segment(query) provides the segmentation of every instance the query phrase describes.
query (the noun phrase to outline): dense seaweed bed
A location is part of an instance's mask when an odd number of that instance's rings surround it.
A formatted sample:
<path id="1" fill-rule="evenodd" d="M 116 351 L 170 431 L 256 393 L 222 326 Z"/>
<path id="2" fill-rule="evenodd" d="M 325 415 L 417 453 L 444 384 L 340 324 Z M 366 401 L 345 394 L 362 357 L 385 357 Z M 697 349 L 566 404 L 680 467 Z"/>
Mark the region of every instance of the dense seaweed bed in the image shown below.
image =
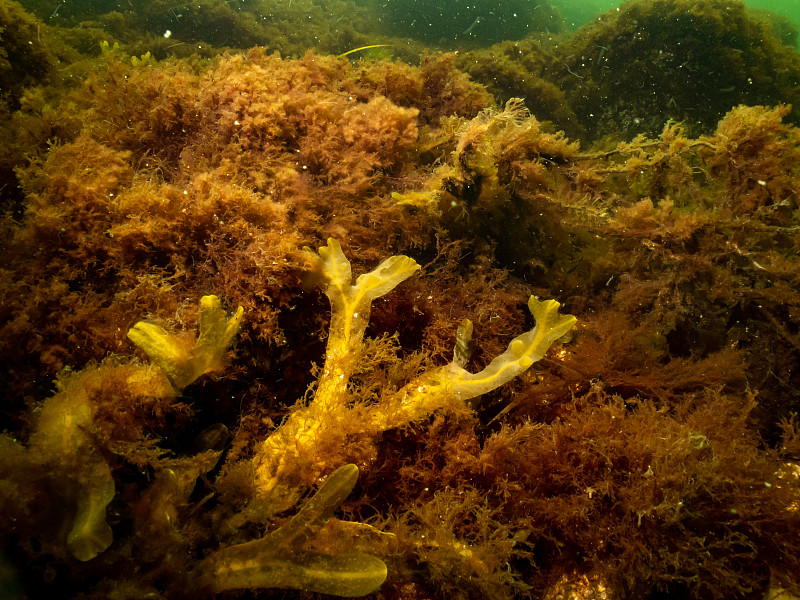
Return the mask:
<path id="1" fill-rule="evenodd" d="M 319 18 L 305 39 L 267 38 L 252 13 L 200 1 L 198 9 L 249 29 L 241 51 L 194 28 L 164 39 L 157 2 L 146 12 L 64 13 L 59 27 L 46 20 L 49 7 L 2 2 L 0 197 L 0 386 L 0 584 L 11 597 L 119 598 L 280 597 L 347 592 L 342 574 L 364 577 L 376 598 L 648 597 L 755 598 L 781 588 L 800 594 L 800 427 L 800 235 L 800 132 L 792 106 L 800 73 L 794 38 L 735 2 L 632 2 L 572 36 L 549 34 L 451 53 L 424 49 L 418 40 L 389 38 L 353 17 L 345 30 Z M 466 402 L 444 392 L 431 401 L 440 368 L 478 373 L 535 325 L 529 297 L 557 300 L 578 321 L 538 361 L 511 380 Z M 393 283 L 360 309 L 366 337 L 338 349 L 337 289 L 347 298 L 348 264 Z M 413 62 L 330 54 L 377 42 L 393 43 L 397 56 L 423 51 Z M 381 261 L 404 255 L 405 272 L 392 280 Z M 409 383 L 417 392 L 408 416 L 399 408 Z M 140 343 L 145 321 L 163 355 Z M 302 435 L 285 433 L 304 418 Z"/>

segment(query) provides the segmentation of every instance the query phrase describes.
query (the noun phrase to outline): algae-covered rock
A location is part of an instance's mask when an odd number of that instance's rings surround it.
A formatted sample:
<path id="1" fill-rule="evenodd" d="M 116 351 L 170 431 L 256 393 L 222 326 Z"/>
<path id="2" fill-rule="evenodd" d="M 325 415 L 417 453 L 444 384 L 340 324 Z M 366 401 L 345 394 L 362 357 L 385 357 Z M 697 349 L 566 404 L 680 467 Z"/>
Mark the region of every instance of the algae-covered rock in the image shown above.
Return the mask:
<path id="1" fill-rule="evenodd" d="M 559 44 L 552 72 L 548 78 L 566 93 L 567 102 L 578 116 L 590 139 L 620 132 L 628 139 L 639 133 L 655 136 L 669 120 L 682 121 L 693 135 L 709 131 L 726 112 L 738 104 L 764 104 L 791 103 L 799 107 L 800 58 L 795 47 L 784 44 L 774 34 L 771 24 L 746 8 L 744 2 L 723 0 L 636 0 L 602 15 L 579 31 L 569 42 Z M 796 112 L 790 119 L 797 121 Z"/>
<path id="2" fill-rule="evenodd" d="M 17 98 L 25 85 L 36 83 L 43 79 L 53 66 L 54 58 L 49 51 L 42 36 L 45 26 L 41 21 L 26 12 L 19 3 L 12 0 L 1 0 L 0 5 L 0 76 L 0 89 L 4 94 L 10 94 L 12 98 Z"/>

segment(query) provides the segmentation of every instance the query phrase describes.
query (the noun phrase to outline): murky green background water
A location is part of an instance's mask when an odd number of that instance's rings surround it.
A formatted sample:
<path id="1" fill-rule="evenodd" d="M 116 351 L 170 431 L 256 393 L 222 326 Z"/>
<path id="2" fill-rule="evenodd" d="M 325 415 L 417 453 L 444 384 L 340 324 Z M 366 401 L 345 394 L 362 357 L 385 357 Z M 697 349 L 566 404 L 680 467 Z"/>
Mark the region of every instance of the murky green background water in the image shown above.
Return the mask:
<path id="1" fill-rule="evenodd" d="M 621 5 L 618 0 L 552 0 L 553 4 L 558 7 L 565 20 L 567 27 L 574 29 L 593 18 L 597 14 Z M 800 28 L 800 0 L 746 0 L 745 4 L 752 8 L 769 10 L 786 16 L 796 25 Z"/>

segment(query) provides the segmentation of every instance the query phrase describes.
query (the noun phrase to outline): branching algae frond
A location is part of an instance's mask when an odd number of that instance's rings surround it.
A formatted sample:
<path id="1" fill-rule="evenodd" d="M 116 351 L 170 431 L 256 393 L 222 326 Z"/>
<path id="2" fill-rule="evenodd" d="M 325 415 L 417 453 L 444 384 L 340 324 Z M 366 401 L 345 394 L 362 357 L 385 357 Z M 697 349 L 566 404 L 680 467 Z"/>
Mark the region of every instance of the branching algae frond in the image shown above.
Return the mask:
<path id="1" fill-rule="evenodd" d="M 141 426 L 133 425 L 134 417 L 117 421 L 109 416 L 109 412 L 123 411 L 126 403 L 157 413 L 167 411 L 181 389 L 202 375 L 221 367 L 225 351 L 241 325 L 242 308 L 228 321 L 217 297 L 207 296 L 201 299 L 199 337 L 194 341 L 169 334 L 158 326 L 142 322 L 136 324 L 128 333 L 131 340 L 145 350 L 158 367 L 119 363 L 111 360 L 59 378 L 56 394 L 46 400 L 40 408 L 26 448 L 12 439 L 0 435 L 0 443 L 5 445 L 6 453 L 14 452 L 14 463 L 27 465 L 29 471 L 38 473 L 36 483 L 47 489 L 57 489 L 59 501 L 41 521 L 51 521 L 53 532 L 41 531 L 49 552 L 60 553 L 63 547 L 79 561 L 88 561 L 106 551 L 113 541 L 113 531 L 107 520 L 107 508 L 116 495 L 115 479 L 108 459 L 118 448 L 142 440 L 145 435 Z"/>
<path id="2" fill-rule="evenodd" d="M 346 385 L 354 366 L 352 360 L 348 360 L 361 345 L 365 329 L 368 324 L 372 301 L 386 294 L 420 268 L 413 259 L 405 256 L 395 256 L 385 260 L 372 272 L 359 276 L 355 285 L 351 285 L 352 276 L 350 263 L 345 257 L 338 242 L 330 238 L 327 246 L 321 247 L 318 254 L 307 248 L 316 272 L 320 275 L 319 285 L 330 300 L 332 308 L 331 324 L 326 351 L 326 363 L 315 398 L 316 404 L 333 405 L 341 402 Z"/>
<path id="3" fill-rule="evenodd" d="M 368 403 L 363 399 L 353 397 L 348 390 L 348 382 L 356 367 L 372 301 L 388 292 L 419 269 L 417 263 L 404 255 L 387 259 L 371 272 L 360 276 L 353 285 L 350 265 L 337 242 L 331 238 L 318 254 L 308 251 L 321 288 L 330 300 L 332 311 L 325 362 L 313 401 L 291 413 L 280 428 L 263 443 L 254 459 L 256 492 L 275 513 L 295 505 L 301 493 L 339 463 L 364 457 L 363 445 L 376 442 L 381 432 L 417 421 L 444 407 L 463 407 L 465 401 L 495 389 L 523 372 L 543 356 L 552 343 L 569 331 L 577 321 L 574 316 L 558 314 L 559 303 L 554 300 L 540 301 L 530 297 L 529 306 L 537 322 L 534 329 L 515 338 L 505 352 L 479 373 L 470 373 L 463 368 L 464 355 L 458 350 L 466 345 L 471 334 L 472 324 L 466 321 L 460 328 L 454 361 L 446 366 L 426 372 L 399 390 L 384 392 L 377 402 Z M 348 442 L 362 444 L 362 454 L 359 458 L 348 454 Z"/>
<path id="4" fill-rule="evenodd" d="M 331 321 L 324 364 L 312 402 L 291 413 L 281 426 L 261 444 L 253 460 L 256 498 L 270 516 L 294 508 L 303 494 L 330 473 L 316 494 L 285 524 L 262 538 L 216 551 L 202 561 L 194 573 L 199 586 L 217 592 L 230 589 L 291 588 L 343 596 L 361 596 L 379 588 L 387 575 L 386 565 L 377 557 L 350 547 L 340 552 L 341 544 L 325 545 L 318 534 L 323 527 L 337 532 L 335 537 L 357 539 L 381 534 L 360 523 L 328 520 L 354 487 L 360 468 L 350 458 L 367 462 L 381 432 L 417 421 L 444 407 L 464 407 L 464 402 L 496 388 L 525 371 L 576 323 L 575 317 L 558 315 L 558 302 L 529 299 L 529 306 L 538 323 L 534 329 L 515 338 L 506 350 L 478 374 L 463 369 L 473 325 L 467 320 L 459 326 L 453 363 L 425 373 L 398 390 L 389 390 L 370 400 L 356 397 L 347 386 L 364 356 L 363 338 L 373 302 L 420 269 L 414 259 L 395 255 L 352 282 L 351 266 L 338 243 L 332 239 L 316 253 L 306 249 L 319 285 L 331 302 Z M 201 300 L 199 338 L 191 344 L 153 324 L 137 323 L 127 336 L 145 351 L 178 391 L 205 373 L 220 368 L 225 350 L 241 325 L 241 307 L 228 321 L 217 298 L 209 295 Z M 381 547 L 366 546 L 379 554 Z"/>
<path id="5" fill-rule="evenodd" d="M 464 361 L 463 353 L 458 350 L 467 346 L 471 338 L 472 324 L 468 319 L 459 327 L 456 350 L 453 361 L 443 369 L 438 379 L 438 385 L 445 386 L 460 399 L 465 400 L 474 398 L 496 388 L 524 372 L 535 362 L 541 359 L 552 344 L 568 332 L 575 325 L 576 319 L 573 315 L 558 315 L 558 309 L 561 304 L 554 300 L 539 301 L 532 295 L 528 301 L 528 306 L 536 321 L 536 325 L 533 329 L 514 338 L 505 352 L 495 358 L 485 369 L 478 373 L 469 373 L 459 364 Z"/>
<path id="6" fill-rule="evenodd" d="M 252 462 L 256 509 L 239 517 L 239 522 L 254 517 L 268 522 L 281 513 L 293 509 L 309 488 L 320 487 L 292 518 L 260 539 L 227 547 L 209 554 L 192 571 L 194 584 L 203 589 L 290 588 L 342 596 L 361 596 L 379 589 L 386 577 L 388 568 L 380 558 L 396 540 L 364 524 L 330 518 L 355 485 L 360 470 L 356 463 L 370 464 L 382 432 L 407 425 L 446 407 L 463 409 L 466 401 L 493 390 L 526 370 L 575 324 L 575 317 L 559 315 L 557 301 L 528 300 L 537 327 L 515 338 L 506 350 L 478 374 L 464 369 L 473 324 L 465 320 L 458 329 L 454 360 L 448 365 L 427 371 L 398 390 L 390 387 L 361 399 L 349 383 L 369 358 L 363 341 L 372 303 L 420 269 L 415 260 L 395 255 L 352 282 L 351 266 L 337 242 L 332 239 L 316 253 L 306 249 L 319 285 L 331 302 L 332 312 L 324 365 L 312 401 L 295 409 L 258 448 Z M 156 325 L 139 321 L 127 335 L 156 365 L 103 365 L 75 374 L 61 392 L 44 403 L 28 451 L 9 439 L 6 445 L 26 461 L 42 466 L 62 483 L 70 506 L 66 549 L 79 560 L 88 561 L 105 551 L 113 542 L 112 529 L 106 521 L 106 508 L 115 496 L 115 481 L 105 455 L 114 436 L 105 430 L 97 411 L 120 397 L 144 398 L 161 411 L 186 387 L 202 375 L 222 368 L 226 351 L 241 326 L 244 309 L 240 308 L 228 319 L 216 295 L 201 298 L 198 337 L 173 335 Z M 166 497 L 156 504 L 169 523 L 177 495 L 186 494 L 201 464 L 194 462 L 183 485 L 169 469 L 164 469 L 148 492 L 154 498 Z M 124 440 L 138 440 L 145 434 L 133 432 Z"/>
<path id="7" fill-rule="evenodd" d="M 91 398 L 81 381 L 73 381 L 71 385 L 47 400 L 43 406 L 35 430 L 31 436 L 29 446 L 29 455 L 32 461 L 46 465 L 61 490 L 67 505 L 74 504 L 74 516 L 66 540 L 67 549 L 77 560 L 88 561 L 107 549 L 113 541 L 112 531 L 106 521 L 106 508 L 115 495 L 115 486 L 110 467 L 95 446 L 91 437 L 87 432 L 91 427 L 94 412 Z"/>
<path id="8" fill-rule="evenodd" d="M 338 506 L 346 499 L 356 482 L 360 470 L 353 464 L 346 464 L 332 472 L 319 489 L 289 522 L 261 539 L 223 549 L 211 555 L 197 568 L 201 586 L 209 587 L 216 592 L 229 589 L 278 588 L 290 588 L 348 597 L 363 596 L 379 588 L 387 576 L 387 568 L 384 562 L 371 555 L 355 551 L 331 554 L 308 550 L 305 546 L 329 520 Z"/>
<path id="9" fill-rule="evenodd" d="M 199 317 L 199 337 L 192 343 L 188 343 L 186 339 L 169 333 L 160 326 L 145 322 L 138 322 L 127 334 L 129 339 L 147 353 L 153 363 L 159 366 L 178 392 L 204 374 L 220 369 L 226 350 L 241 326 L 243 308 L 239 307 L 235 314 L 228 320 L 217 296 L 209 295 L 201 298 Z"/>

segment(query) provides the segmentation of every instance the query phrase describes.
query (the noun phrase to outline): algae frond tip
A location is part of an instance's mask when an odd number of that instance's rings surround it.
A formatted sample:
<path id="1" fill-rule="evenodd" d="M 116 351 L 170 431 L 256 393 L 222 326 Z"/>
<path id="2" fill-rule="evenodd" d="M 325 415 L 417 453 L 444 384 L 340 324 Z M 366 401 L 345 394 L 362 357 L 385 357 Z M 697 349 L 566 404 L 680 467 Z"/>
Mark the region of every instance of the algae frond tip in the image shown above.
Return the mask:
<path id="1" fill-rule="evenodd" d="M 539 301 L 532 295 L 527 303 L 536 323 L 533 329 L 518 336 L 512 340 L 506 351 L 493 359 L 489 365 L 479 373 L 470 373 L 463 368 L 465 361 L 466 349 L 471 338 L 471 323 L 464 324 L 459 328 L 453 362 L 446 368 L 447 378 L 451 391 L 464 400 L 474 398 L 494 389 L 524 372 L 535 362 L 541 359 L 552 344 L 567 333 L 575 324 L 577 320 L 573 315 L 560 315 L 558 311 L 560 304 L 554 300 Z"/>
<path id="2" fill-rule="evenodd" d="M 239 307 L 232 317 L 228 319 L 217 296 L 209 295 L 201 298 L 199 313 L 199 335 L 193 345 L 187 345 L 183 339 L 166 331 L 160 326 L 142 321 L 135 324 L 128 332 L 127 337 L 147 354 L 152 362 L 164 372 L 176 390 L 181 390 L 204 374 L 218 370 L 222 367 L 225 351 L 241 327 L 244 308 Z"/>
<path id="3" fill-rule="evenodd" d="M 335 510 L 347 497 L 356 483 L 360 469 L 354 464 L 346 464 L 334 470 L 315 493 L 286 524 L 260 539 L 222 549 L 205 559 L 198 570 L 199 580 L 217 592 L 234 589 L 280 588 L 301 590 L 343 597 L 359 597 L 377 591 L 387 578 L 387 566 L 379 557 L 347 548 L 343 552 L 331 554 L 307 548 L 307 544 L 331 518 Z M 348 522 L 340 522 L 341 526 L 354 525 Z"/>

